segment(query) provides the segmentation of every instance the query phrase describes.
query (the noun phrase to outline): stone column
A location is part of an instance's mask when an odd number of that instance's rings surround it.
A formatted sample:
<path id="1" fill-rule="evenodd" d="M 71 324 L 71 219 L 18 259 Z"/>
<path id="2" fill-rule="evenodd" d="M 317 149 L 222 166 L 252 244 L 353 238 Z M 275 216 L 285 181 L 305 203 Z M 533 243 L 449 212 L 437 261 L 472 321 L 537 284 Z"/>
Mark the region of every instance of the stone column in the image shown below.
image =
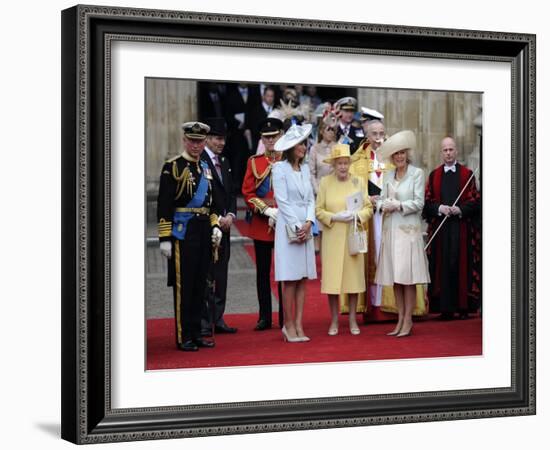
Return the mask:
<path id="1" fill-rule="evenodd" d="M 146 93 L 145 144 L 147 211 L 148 223 L 156 223 L 156 199 L 161 169 L 166 159 L 183 152 L 181 124 L 187 121 L 197 120 L 197 82 L 185 80 L 163 79 L 148 78 L 145 84 Z M 148 230 L 148 235 L 154 235 L 156 230 Z"/>

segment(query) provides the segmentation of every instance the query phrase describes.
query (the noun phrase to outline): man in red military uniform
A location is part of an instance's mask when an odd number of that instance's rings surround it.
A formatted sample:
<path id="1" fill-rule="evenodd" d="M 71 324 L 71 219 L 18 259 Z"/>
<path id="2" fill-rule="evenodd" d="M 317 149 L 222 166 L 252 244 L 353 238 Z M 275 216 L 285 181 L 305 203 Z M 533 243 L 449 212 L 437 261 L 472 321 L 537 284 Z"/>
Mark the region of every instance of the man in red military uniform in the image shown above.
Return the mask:
<path id="1" fill-rule="evenodd" d="M 265 147 L 265 154 L 255 155 L 249 158 L 242 186 L 242 192 L 247 205 L 251 213 L 251 219 L 248 237 L 253 238 L 257 270 L 256 279 L 259 308 L 259 317 L 255 330 L 259 331 L 271 328 L 272 316 L 270 277 L 272 256 L 274 244 L 274 228 L 277 217 L 277 208 L 274 197 L 271 179 L 271 167 L 279 158 L 279 153 L 274 151 L 275 142 L 279 139 L 282 133 L 283 123 L 277 118 L 268 118 L 259 123 L 261 139 Z"/>

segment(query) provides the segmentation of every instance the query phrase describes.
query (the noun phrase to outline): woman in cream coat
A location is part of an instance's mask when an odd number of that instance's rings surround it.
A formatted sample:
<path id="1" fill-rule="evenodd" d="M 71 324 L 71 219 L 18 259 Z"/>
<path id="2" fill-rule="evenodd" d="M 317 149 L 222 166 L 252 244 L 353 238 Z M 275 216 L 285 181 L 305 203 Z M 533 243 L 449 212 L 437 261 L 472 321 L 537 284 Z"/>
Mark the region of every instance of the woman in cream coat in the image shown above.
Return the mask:
<path id="1" fill-rule="evenodd" d="M 355 335 L 360 333 L 356 318 L 357 294 L 366 291 L 364 271 L 364 254 L 350 255 L 348 247 L 348 235 L 355 216 L 347 210 L 346 199 L 350 195 L 360 192 L 363 198 L 363 204 L 357 213 L 358 221 L 364 227 L 368 227 L 368 220 L 372 215 L 372 206 L 369 199 L 367 187 L 361 178 L 353 176 L 349 173 L 351 159 L 349 146 L 344 144 L 337 144 L 332 148 L 331 156 L 324 161 L 332 164 L 334 168 L 333 173 L 321 179 L 316 204 L 316 216 L 323 225 L 322 256 L 322 272 L 321 292 L 328 294 L 331 317 L 331 322 L 328 333 L 335 336 L 338 332 L 338 299 L 340 294 L 349 294 L 349 320 L 350 332 Z"/>
<path id="2" fill-rule="evenodd" d="M 410 336 L 412 329 L 412 315 L 416 302 L 416 285 L 430 283 L 428 264 L 423 242 L 421 214 L 423 208 L 425 187 L 423 170 L 410 165 L 410 151 L 414 150 L 416 141 L 414 133 L 406 129 L 390 137 L 378 150 L 377 157 L 384 162 L 392 162 L 396 170 L 389 171 L 384 178 L 383 186 L 380 198 L 377 203 L 377 209 L 383 212 L 381 245 L 375 280 L 378 285 L 393 286 L 398 313 L 398 321 L 394 330 L 387 334 L 399 337 Z"/>
<path id="3" fill-rule="evenodd" d="M 275 280 L 283 283 L 283 305 L 284 317 L 283 336 L 286 342 L 304 342 L 310 340 L 304 333 L 302 322 L 307 279 L 317 279 L 314 245 L 311 230 L 315 217 L 315 204 L 308 165 L 304 163 L 306 152 L 305 141 L 311 132 L 312 126 L 308 124 L 303 126 L 293 125 L 275 145 L 275 150 L 283 151 L 282 160 L 273 166 L 273 190 L 278 207 L 274 246 L 275 260 Z M 298 238 L 298 242 L 289 242 L 288 229 L 292 230 Z"/>

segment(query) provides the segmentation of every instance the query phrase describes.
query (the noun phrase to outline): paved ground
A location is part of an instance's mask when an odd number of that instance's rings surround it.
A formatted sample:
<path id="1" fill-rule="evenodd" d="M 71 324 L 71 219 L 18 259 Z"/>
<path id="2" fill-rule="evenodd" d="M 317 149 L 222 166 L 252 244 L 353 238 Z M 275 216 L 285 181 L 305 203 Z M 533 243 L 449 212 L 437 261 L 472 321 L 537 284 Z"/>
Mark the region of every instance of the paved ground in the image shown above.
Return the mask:
<path id="1" fill-rule="evenodd" d="M 255 266 L 245 249 L 244 245 L 252 245 L 251 241 L 243 242 L 241 236 L 236 227 L 232 227 L 232 237 L 236 238 L 239 242 L 232 242 L 229 269 L 226 313 L 252 313 L 258 311 L 255 276 Z M 160 253 L 158 242 L 150 243 L 147 248 L 146 299 L 146 318 L 158 318 L 173 317 L 173 303 L 172 288 L 166 287 L 166 262 Z M 147 229 L 148 237 L 155 236 L 156 224 L 150 219 L 156 215 L 148 213 L 149 221 Z M 274 312 L 278 311 L 278 302 L 274 296 L 272 300 Z M 244 219 L 244 211 L 240 209 L 237 217 L 240 221 Z M 238 198 L 238 206 L 242 208 L 244 204 L 242 198 Z"/>

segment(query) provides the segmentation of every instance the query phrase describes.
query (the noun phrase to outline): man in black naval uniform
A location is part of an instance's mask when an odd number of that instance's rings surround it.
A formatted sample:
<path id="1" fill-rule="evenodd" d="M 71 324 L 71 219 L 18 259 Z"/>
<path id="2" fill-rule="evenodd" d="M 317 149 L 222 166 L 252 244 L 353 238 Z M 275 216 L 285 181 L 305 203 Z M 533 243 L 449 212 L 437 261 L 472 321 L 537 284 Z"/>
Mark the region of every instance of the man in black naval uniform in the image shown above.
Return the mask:
<path id="1" fill-rule="evenodd" d="M 201 313 L 208 272 L 211 260 L 221 242 L 222 234 L 216 213 L 211 212 L 211 190 L 212 174 L 207 164 L 199 158 L 205 147 L 206 137 L 209 127 L 201 122 L 187 122 L 182 125 L 184 150 L 182 154 L 167 161 L 161 171 L 157 210 L 160 247 L 162 255 L 168 258 L 168 285 L 173 287 L 176 334 L 176 346 L 183 351 L 196 351 L 201 347 L 213 347 L 214 343 L 201 338 Z"/>
<path id="2" fill-rule="evenodd" d="M 203 307 L 201 336 L 212 336 L 212 325 L 216 333 L 237 333 L 237 328 L 228 326 L 223 317 L 226 305 L 228 272 L 228 268 L 230 256 L 230 231 L 237 214 L 236 193 L 233 185 L 231 169 L 229 162 L 223 153 L 227 131 L 224 117 L 211 117 L 203 121 L 211 128 L 207 134 L 205 150 L 201 155 L 201 159 L 207 163 L 213 176 L 211 184 L 212 190 L 212 203 L 214 212 L 218 215 L 219 224 L 223 234 L 221 243 L 218 253 L 218 260 L 211 265 L 209 276 L 214 283 L 212 289 L 208 289 Z"/>
<path id="3" fill-rule="evenodd" d="M 335 105 L 339 115 L 339 120 L 336 132 L 336 137 L 338 141 L 348 144 L 350 147 L 350 153 L 353 154 L 358 148 L 361 142 L 366 137 L 362 129 L 352 125 L 354 115 L 357 110 L 357 100 L 352 97 L 345 97 L 338 100 Z"/>

